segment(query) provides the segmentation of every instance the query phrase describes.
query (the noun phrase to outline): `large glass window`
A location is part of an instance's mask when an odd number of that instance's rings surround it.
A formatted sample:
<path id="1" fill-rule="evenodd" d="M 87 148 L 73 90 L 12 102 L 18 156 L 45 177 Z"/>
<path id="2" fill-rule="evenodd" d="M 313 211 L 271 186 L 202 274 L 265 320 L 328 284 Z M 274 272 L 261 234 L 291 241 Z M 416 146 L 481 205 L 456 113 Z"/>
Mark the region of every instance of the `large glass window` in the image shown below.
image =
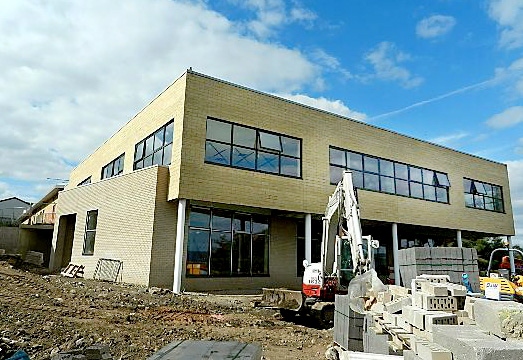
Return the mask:
<path id="1" fill-rule="evenodd" d="M 232 276 L 253 276 L 269 274 L 269 229 L 268 218 L 263 216 L 241 213 L 217 209 L 191 207 L 189 222 L 189 232 L 186 276 L 215 276 L 219 277 Z"/>
<path id="2" fill-rule="evenodd" d="M 466 207 L 475 208 L 498 212 L 504 212 L 504 206 L 501 186 L 470 179 L 464 178 L 463 183 L 464 189 L 465 203 Z"/>
<path id="3" fill-rule="evenodd" d="M 101 179 L 109 178 L 120 174 L 123 173 L 124 165 L 124 153 L 117 158 L 102 168 L 101 175 Z"/>
<path id="4" fill-rule="evenodd" d="M 170 165 L 172 154 L 173 133 L 174 123 L 171 119 L 171 121 L 135 145 L 135 152 L 133 169 L 135 170 L 154 165 Z"/>
<path id="5" fill-rule="evenodd" d="M 449 199 L 448 195 L 450 184 L 447 174 L 429 169 L 414 166 L 368 155 L 358 153 L 338 148 L 330 147 L 330 184 L 336 184 L 341 180 L 345 169 L 351 170 L 353 177 L 353 183 L 355 187 L 369 190 L 421 199 L 443 203 L 449 203 Z"/>
<path id="6" fill-rule="evenodd" d="M 215 119 L 207 118 L 207 125 L 205 155 L 205 161 L 211 163 L 281 175 L 299 178 L 301 177 L 301 143 L 300 139 L 240 125 Z"/>
<path id="7" fill-rule="evenodd" d="M 93 255 L 94 253 L 95 238 L 97 225 L 97 220 L 98 210 L 87 211 L 85 231 L 84 236 L 83 255 Z"/>

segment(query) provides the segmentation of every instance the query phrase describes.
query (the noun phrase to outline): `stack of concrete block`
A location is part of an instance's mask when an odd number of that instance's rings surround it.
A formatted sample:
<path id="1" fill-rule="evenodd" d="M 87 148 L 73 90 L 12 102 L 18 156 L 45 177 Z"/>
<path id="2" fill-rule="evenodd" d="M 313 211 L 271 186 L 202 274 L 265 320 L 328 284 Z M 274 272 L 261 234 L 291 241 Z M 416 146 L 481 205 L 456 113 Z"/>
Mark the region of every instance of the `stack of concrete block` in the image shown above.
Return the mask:
<path id="1" fill-rule="evenodd" d="M 335 302 L 334 325 L 334 342 L 336 343 L 345 350 L 358 351 L 363 351 L 363 334 L 364 316 L 355 312 L 350 308 L 349 299 L 349 295 L 335 295 Z"/>
<path id="2" fill-rule="evenodd" d="M 453 358 L 451 352 L 440 344 L 433 343 L 432 335 L 434 327 L 440 325 L 456 325 L 464 322 L 459 320 L 469 315 L 464 311 L 466 292 L 466 288 L 460 284 L 449 283 L 449 275 L 420 275 L 413 279 L 409 288 L 390 285 L 387 291 L 379 292 L 376 298 L 377 303 L 374 309 L 381 309 L 380 313 L 366 319 L 369 324 L 365 324 L 364 343 L 364 350 L 373 352 L 371 346 L 378 348 L 381 353 L 385 353 L 383 349 L 389 347 L 389 354 L 394 353 L 410 348 L 416 349 L 411 355 L 425 360 L 440 359 L 444 360 Z M 413 344 L 420 344 L 418 350 Z M 388 341 L 384 336 L 388 334 Z"/>
<path id="3" fill-rule="evenodd" d="M 399 250 L 399 258 L 400 274 L 404 284 L 410 284 L 411 280 L 422 274 L 435 275 L 448 275 L 450 282 L 460 284 L 462 280 L 462 273 L 468 274 L 470 282 L 474 291 L 479 291 L 479 273 L 477 252 L 476 249 L 452 247 L 437 247 L 433 248 L 427 247 L 415 247 L 413 248 Z"/>

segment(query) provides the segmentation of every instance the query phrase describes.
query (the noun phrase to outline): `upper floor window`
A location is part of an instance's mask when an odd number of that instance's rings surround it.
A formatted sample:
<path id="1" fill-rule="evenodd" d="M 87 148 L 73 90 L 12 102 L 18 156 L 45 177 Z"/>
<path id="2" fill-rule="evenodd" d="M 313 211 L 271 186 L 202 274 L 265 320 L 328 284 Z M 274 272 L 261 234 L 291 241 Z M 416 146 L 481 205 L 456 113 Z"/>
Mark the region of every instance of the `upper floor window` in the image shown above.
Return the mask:
<path id="1" fill-rule="evenodd" d="M 123 173 L 124 163 L 124 153 L 117 158 L 102 168 L 101 175 L 101 179 L 109 178 L 120 174 Z"/>
<path id="2" fill-rule="evenodd" d="M 89 177 L 80 182 L 77 186 L 86 185 L 91 183 L 91 176 L 89 176 Z M 103 175 L 103 172 L 102 173 Z"/>
<path id="3" fill-rule="evenodd" d="M 465 203 L 466 207 L 475 208 L 499 212 L 504 212 L 502 189 L 500 186 L 475 180 L 464 178 L 463 183 L 464 189 Z"/>
<path id="4" fill-rule="evenodd" d="M 330 183 L 335 184 L 339 182 L 345 169 L 351 169 L 354 186 L 358 188 L 405 196 L 443 203 L 449 203 L 449 191 L 450 183 L 447 174 L 428 169 L 376 157 L 353 152 L 346 150 L 330 147 Z"/>
<path id="5" fill-rule="evenodd" d="M 301 177 L 301 139 L 296 138 L 236 124 L 215 119 L 207 118 L 205 162 L 239 168 L 299 178 Z"/>
<path id="6" fill-rule="evenodd" d="M 171 121 L 143 140 L 136 144 L 135 148 L 135 152 L 133 170 L 139 169 L 154 165 L 170 165 L 172 156 L 173 130 L 175 122 Z"/>

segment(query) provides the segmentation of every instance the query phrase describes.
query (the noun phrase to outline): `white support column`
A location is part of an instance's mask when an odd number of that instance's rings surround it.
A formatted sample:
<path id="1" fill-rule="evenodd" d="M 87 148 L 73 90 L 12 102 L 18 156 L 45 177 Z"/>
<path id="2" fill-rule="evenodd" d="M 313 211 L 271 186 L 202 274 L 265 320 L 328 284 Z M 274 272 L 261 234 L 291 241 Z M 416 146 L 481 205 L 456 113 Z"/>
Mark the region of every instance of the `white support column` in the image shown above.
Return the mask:
<path id="1" fill-rule="evenodd" d="M 400 285 L 400 281 L 399 260 L 399 243 L 398 238 L 397 223 L 393 223 L 392 226 L 393 249 L 394 271 L 394 280 L 396 285 Z"/>
<path id="2" fill-rule="evenodd" d="M 514 257 L 514 253 L 513 251 L 509 251 L 509 255 L 510 267 L 511 274 L 515 274 L 515 266 Z M 507 236 L 507 240 L 509 248 L 512 248 L 513 244 L 512 243 L 512 238 L 511 236 Z"/>
<path id="3" fill-rule="evenodd" d="M 312 243 L 311 226 L 312 221 L 311 218 L 312 218 L 311 214 L 306 214 L 305 217 L 305 260 L 307 260 L 310 264 L 312 260 L 311 261 L 312 255 L 311 257 L 312 250 L 311 241 Z M 300 259 L 301 262 L 304 259 Z"/>
<path id="4" fill-rule="evenodd" d="M 175 258 L 174 269 L 173 292 L 177 294 L 181 293 L 182 271 L 183 258 L 184 236 L 185 223 L 186 203 L 186 199 L 179 199 L 178 203 L 177 226 L 176 237 Z"/>
<path id="5" fill-rule="evenodd" d="M 457 247 L 461 248 L 463 247 L 461 234 L 461 230 L 457 230 L 456 234 L 457 246 Z"/>

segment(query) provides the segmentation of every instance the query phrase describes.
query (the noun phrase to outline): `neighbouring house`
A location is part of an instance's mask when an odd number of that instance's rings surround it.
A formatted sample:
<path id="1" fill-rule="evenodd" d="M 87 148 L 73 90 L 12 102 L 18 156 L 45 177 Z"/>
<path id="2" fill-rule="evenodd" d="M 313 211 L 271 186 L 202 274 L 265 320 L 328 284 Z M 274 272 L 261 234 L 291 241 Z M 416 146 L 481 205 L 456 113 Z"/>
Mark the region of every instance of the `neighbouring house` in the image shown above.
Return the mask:
<path id="1" fill-rule="evenodd" d="M 27 202 L 16 197 L 12 197 L 0 200 L 0 224 L 6 226 L 10 226 L 14 225 L 17 219 L 25 212 L 30 208 L 31 204 Z"/>
<path id="2" fill-rule="evenodd" d="M 270 286 L 301 287 L 302 259 L 318 260 L 321 235 L 321 219 L 329 197 L 345 169 L 352 170 L 360 207 L 363 233 L 380 240 L 376 261 L 377 271 L 384 277 L 399 279 L 398 249 L 426 244 L 461 246 L 462 239 L 486 236 L 514 236 L 514 229 L 509 184 L 506 165 L 404 135 L 188 70 L 74 169 L 64 190 L 59 192 L 50 268 L 57 269 L 71 263 L 85 266 L 85 276 L 92 277 L 99 259 L 120 260 L 123 264 L 121 277 L 124 282 L 171 288 L 175 291 L 253 291 Z"/>
<path id="3" fill-rule="evenodd" d="M 18 251 L 19 230 L 16 223 L 17 218 L 30 208 L 30 203 L 27 202 L 16 197 L 11 197 L 0 200 L 0 253 L 16 254 Z"/>
<path id="4" fill-rule="evenodd" d="M 58 196 L 59 192 L 64 189 L 64 185 L 55 185 L 43 198 L 33 205 L 23 214 L 16 220 L 19 225 L 19 248 L 18 252 L 24 257 L 27 251 L 35 251 L 43 254 L 43 266 L 49 266 L 49 262 L 51 251 L 54 226 L 56 218 L 56 209 Z"/>

